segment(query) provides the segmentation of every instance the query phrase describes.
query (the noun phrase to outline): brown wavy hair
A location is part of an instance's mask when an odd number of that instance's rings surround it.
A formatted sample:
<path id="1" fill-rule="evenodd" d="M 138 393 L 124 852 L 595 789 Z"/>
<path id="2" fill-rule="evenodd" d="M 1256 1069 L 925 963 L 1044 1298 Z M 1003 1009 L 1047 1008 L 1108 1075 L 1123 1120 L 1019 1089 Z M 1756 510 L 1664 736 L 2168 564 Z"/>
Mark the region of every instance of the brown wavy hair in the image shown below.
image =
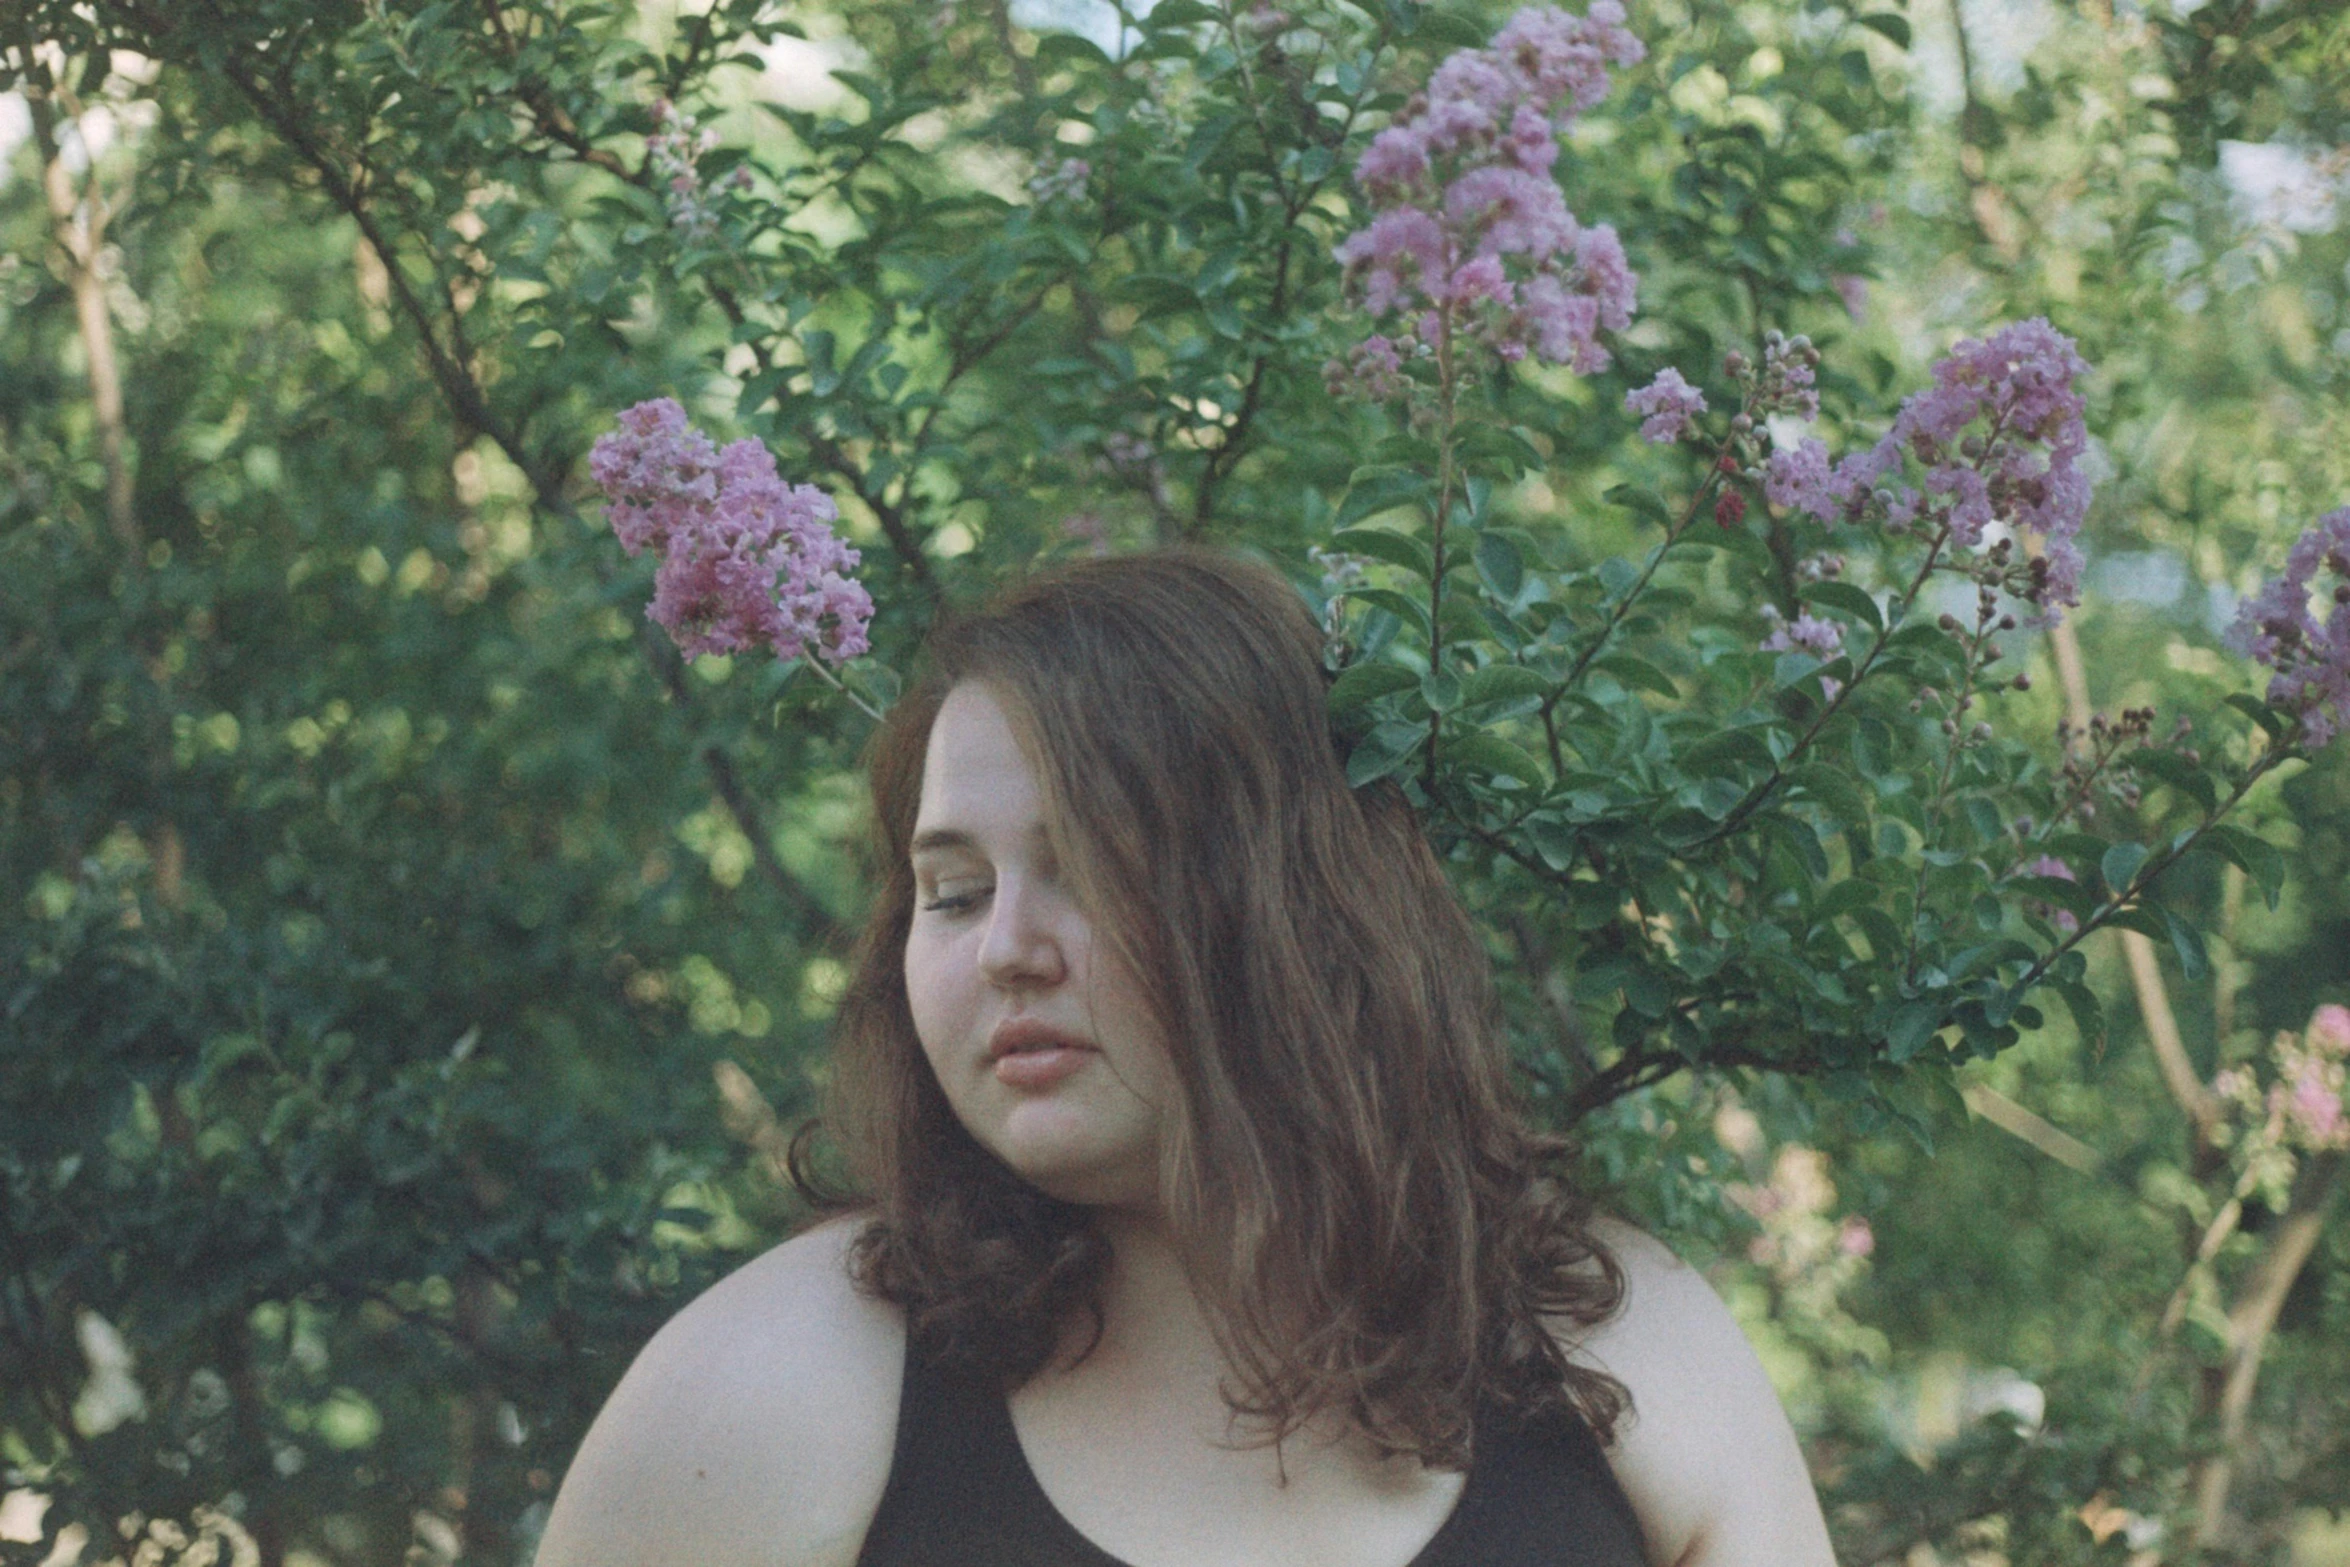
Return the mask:
<path id="1" fill-rule="evenodd" d="M 1080 900 L 1141 982 L 1172 1054 L 1183 1110 L 1166 1142 L 1163 1190 L 1235 1374 L 1226 1398 L 1274 1443 L 1324 1409 L 1341 1409 L 1380 1451 L 1465 1468 L 1478 1403 L 1526 1417 L 1570 1409 L 1606 1442 L 1629 1397 L 1616 1380 L 1570 1361 L 1560 1347 L 1617 1309 L 1623 1275 L 1591 1228 L 1592 1208 L 1559 1173 L 1565 1145 L 1533 1129 L 1515 1096 L 1481 942 L 1395 783 L 1350 788 L 1327 708 L 1321 632 L 1296 592 L 1269 568 L 1204 550 L 1183 549 L 1067 564 L 1026 579 L 932 632 L 918 676 L 870 744 L 877 892 L 840 1010 L 825 1127 L 847 1162 L 849 1190 L 814 1180 L 804 1135 L 793 1166 L 820 1205 L 868 1210 L 852 1266 L 866 1292 L 899 1304 L 928 1351 L 1016 1386 L 1045 1367 L 1078 1312 L 1094 1315 L 1109 1253 L 1084 1209 L 1045 1197 L 980 1147 L 954 1115 L 919 1046 L 902 964 L 914 894 L 909 855 L 929 731 L 947 692 L 982 681 L 1002 705 L 1042 784 L 1048 834 Z"/>

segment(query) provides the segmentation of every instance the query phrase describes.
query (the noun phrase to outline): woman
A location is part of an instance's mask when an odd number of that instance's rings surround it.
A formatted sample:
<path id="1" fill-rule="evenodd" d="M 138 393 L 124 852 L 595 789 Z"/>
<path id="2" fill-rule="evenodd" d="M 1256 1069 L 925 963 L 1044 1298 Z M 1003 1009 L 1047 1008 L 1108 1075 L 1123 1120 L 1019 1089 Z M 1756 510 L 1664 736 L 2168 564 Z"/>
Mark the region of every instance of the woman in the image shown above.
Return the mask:
<path id="1" fill-rule="evenodd" d="M 831 1126 L 865 1192 L 861 1207 L 766 1253 L 683 1311 L 641 1354 L 586 1438 L 547 1526 L 539 1567 L 1243 1567 L 1819 1566 L 1832 1557 L 1790 1426 L 1738 1329 L 1702 1280 L 1641 1233 L 1602 1223 L 1544 1171 L 1558 1153 L 1515 1109 L 1478 938 L 1394 784 L 1351 790 L 1326 714 L 1320 631 L 1294 593 L 1268 569 L 1197 551 L 1074 564 L 1034 579 L 933 636 L 923 677 L 889 716 L 869 756 L 883 877 L 839 1023 Z"/>

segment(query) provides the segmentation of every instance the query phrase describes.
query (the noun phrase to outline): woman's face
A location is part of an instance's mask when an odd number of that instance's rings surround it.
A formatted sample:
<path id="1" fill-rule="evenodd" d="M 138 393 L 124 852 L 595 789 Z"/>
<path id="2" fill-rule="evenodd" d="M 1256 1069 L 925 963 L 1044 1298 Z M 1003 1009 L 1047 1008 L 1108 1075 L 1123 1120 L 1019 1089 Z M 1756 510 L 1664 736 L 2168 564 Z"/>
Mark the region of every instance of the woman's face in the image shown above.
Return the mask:
<path id="1" fill-rule="evenodd" d="M 951 689 L 930 731 L 911 855 L 916 897 L 903 962 L 916 1034 L 951 1107 L 973 1136 L 1018 1174 L 1051 1197 L 1091 1205 L 1157 1212 L 1162 1129 L 1178 1098 L 1165 1042 L 1143 1004 L 1142 990 L 1064 883 L 1046 838 L 1041 789 L 998 701 L 982 686 L 968 681 Z"/>

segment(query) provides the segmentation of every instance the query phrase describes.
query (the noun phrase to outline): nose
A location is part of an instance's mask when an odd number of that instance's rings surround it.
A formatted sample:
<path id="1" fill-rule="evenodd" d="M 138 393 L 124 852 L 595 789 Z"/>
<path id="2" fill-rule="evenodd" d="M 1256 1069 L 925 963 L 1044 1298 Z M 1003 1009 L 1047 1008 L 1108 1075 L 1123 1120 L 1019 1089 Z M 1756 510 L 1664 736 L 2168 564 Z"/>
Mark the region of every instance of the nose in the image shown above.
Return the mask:
<path id="1" fill-rule="evenodd" d="M 977 960 L 983 976 L 992 984 L 1006 990 L 1049 988 L 1066 978 L 1066 956 L 1061 947 L 1058 913 L 1053 890 L 1028 878 L 1011 878 L 999 874 Z"/>

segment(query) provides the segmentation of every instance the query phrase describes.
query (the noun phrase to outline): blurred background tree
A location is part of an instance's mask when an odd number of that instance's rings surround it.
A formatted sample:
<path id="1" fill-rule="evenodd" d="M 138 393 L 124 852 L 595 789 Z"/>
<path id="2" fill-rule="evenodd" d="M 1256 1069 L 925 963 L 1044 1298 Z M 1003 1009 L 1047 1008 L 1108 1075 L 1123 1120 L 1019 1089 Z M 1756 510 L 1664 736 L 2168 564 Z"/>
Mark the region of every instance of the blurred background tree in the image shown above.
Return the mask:
<path id="1" fill-rule="evenodd" d="M 1329 8 L 1327 53 L 1300 57 L 1270 7 L 1205 7 L 1188 50 L 1078 0 L 646 5 L 28 3 L 0 16 L 0 139 L 0 669 L 0 1560 L 252 1554 L 260 1562 L 523 1561 L 570 1449 L 635 1347 L 694 1290 L 789 1228 L 779 1138 L 811 1106 L 860 888 L 859 715 L 790 669 L 745 656 L 682 662 L 641 618 L 645 578 L 603 537 L 583 459 L 618 407 L 672 393 L 835 495 L 882 604 L 876 646 L 902 656 L 934 608 L 1042 557 L 1204 535 L 1301 567 L 1374 429 L 1315 385 L 1356 140 L 1437 57 L 1487 36 L 1507 6 Z M 1631 17 L 1652 54 L 1568 140 L 1559 169 L 1580 213 L 1615 222 L 1642 277 L 1643 313 L 1611 374 L 1544 384 L 1579 413 L 1506 504 L 1557 561 L 1595 562 L 1633 543 L 1598 498 L 1653 461 L 1627 446 L 1622 392 L 1666 360 L 1704 367 L 1774 323 L 1815 337 L 1828 390 L 1882 401 L 1963 334 L 2046 313 L 2088 356 L 2100 486 L 2085 610 L 2045 644 L 1999 721 L 2053 756 L 2056 723 L 2137 706 L 2204 715 L 2250 683 L 2217 635 L 2306 521 L 2345 499 L 2350 23 L 2326 0 L 2162 5 L 1915 0 L 1908 6 L 1655 4 Z M 2350 770 L 2339 746 L 2250 805 L 2292 866 L 2274 908 L 2239 873 L 2186 865 L 2168 893 L 2211 934 L 2207 965 L 2100 935 L 2089 947 L 2108 1036 L 2051 1026 L 1960 1075 L 1966 1105 L 1905 1134 L 1871 1102 L 1757 1072 L 1684 1073 L 1592 1108 L 1576 1128 L 1619 1205 L 1713 1268 L 1799 1416 L 1848 1562 L 2350 1561 L 2324 1517 L 2350 1506 L 2350 1267 L 2336 1152 L 2245 1182 L 2259 1136 L 2221 1074 L 2274 1077 L 2275 1038 L 2350 995 Z M 1476 870 L 1463 868 L 1525 1038 L 1608 1029 Z"/>

